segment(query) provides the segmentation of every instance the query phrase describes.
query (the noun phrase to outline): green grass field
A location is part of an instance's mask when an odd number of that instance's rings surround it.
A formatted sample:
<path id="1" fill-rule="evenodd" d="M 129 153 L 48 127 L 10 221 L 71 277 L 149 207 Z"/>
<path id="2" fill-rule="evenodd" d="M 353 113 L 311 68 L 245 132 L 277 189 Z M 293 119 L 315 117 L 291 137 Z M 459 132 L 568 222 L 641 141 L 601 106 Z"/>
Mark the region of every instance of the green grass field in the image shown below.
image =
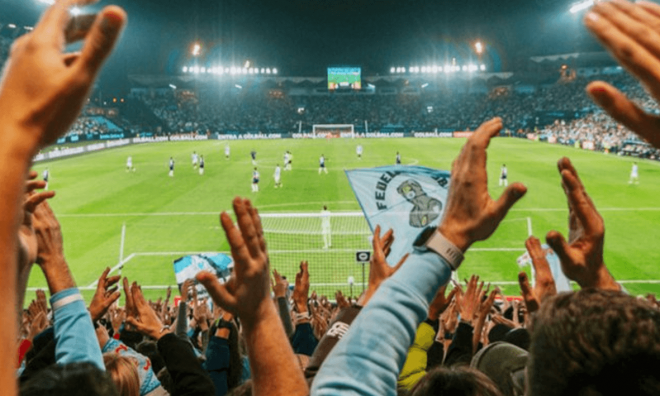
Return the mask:
<path id="1" fill-rule="evenodd" d="M 365 153 L 361 162 L 355 155 L 356 140 L 324 140 L 231 141 L 231 160 L 224 160 L 224 142 L 215 141 L 135 145 L 37 165 L 39 173 L 47 166 L 51 173 L 50 188 L 58 191 L 51 203 L 62 224 L 66 255 L 79 287 L 91 286 L 104 268 L 118 265 L 122 225 L 126 225 L 124 257 L 133 256 L 124 266 L 122 274 L 142 284 L 151 298 L 164 294 L 158 287 L 175 284 L 171 262 L 185 252 L 227 251 L 227 243 L 218 223 L 218 213 L 229 208 L 235 195 L 250 197 L 262 213 L 291 212 L 318 212 L 325 203 L 334 212 L 360 210 L 342 169 L 393 164 L 396 151 L 402 152 L 403 162 L 448 170 L 465 139 L 407 139 L 361 140 Z M 503 189 L 496 186 L 501 164 L 507 163 L 510 181 L 524 182 L 529 192 L 515 207 L 495 234 L 488 241 L 474 245 L 459 272 L 460 279 L 477 272 L 486 281 L 500 283 L 506 294 L 518 295 L 516 258 L 522 254 L 530 222 L 534 235 L 542 239 L 548 230 L 568 231 L 566 203 L 555 162 L 562 156 L 570 157 L 580 173 L 586 187 L 604 217 L 606 226 L 605 260 L 612 273 L 633 294 L 660 292 L 660 248 L 653 242 L 660 219 L 660 163 L 640 161 L 640 185 L 630 186 L 628 182 L 632 159 L 523 140 L 499 138 L 492 142 L 488 152 L 488 165 L 491 194 L 497 198 Z M 353 262 L 353 255 L 349 253 L 343 263 L 322 255 L 332 253 L 315 252 L 308 255 L 292 254 L 273 259 L 273 265 L 292 280 L 300 257 L 310 259 L 311 283 L 345 282 L 349 275 L 361 280 L 361 268 Z M 270 250 L 301 250 L 321 247 L 320 236 L 312 236 L 316 242 L 305 242 L 302 235 L 298 244 L 294 239 L 270 241 Z M 292 172 L 283 172 L 283 189 L 274 189 L 272 175 L 275 165 L 281 162 L 285 149 L 294 153 Z M 259 193 L 250 193 L 252 167 L 248 153 L 254 148 L 257 152 L 261 180 Z M 206 158 L 206 175 L 200 176 L 192 169 L 190 156 L 194 149 Z M 29 287 L 46 287 L 46 282 L 36 266 L 29 281 Z M 329 175 L 317 175 L 318 156 L 326 155 Z M 167 163 L 171 155 L 177 160 L 175 178 L 169 178 Z M 332 249 L 353 248 L 347 239 L 335 239 Z M 138 172 L 126 173 L 125 161 L 130 154 Z M 341 288 L 348 293 L 348 286 L 333 286 L 317 288 L 326 293 Z M 365 237 L 356 244 L 365 245 Z M 84 291 L 88 299 L 92 291 Z"/>

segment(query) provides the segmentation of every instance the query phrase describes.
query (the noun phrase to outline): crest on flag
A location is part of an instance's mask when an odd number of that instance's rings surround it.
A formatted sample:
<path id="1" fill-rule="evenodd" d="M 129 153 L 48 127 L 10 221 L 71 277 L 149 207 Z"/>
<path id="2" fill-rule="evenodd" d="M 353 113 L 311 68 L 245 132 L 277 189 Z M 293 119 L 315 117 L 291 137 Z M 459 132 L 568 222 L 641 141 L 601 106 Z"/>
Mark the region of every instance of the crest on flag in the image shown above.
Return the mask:
<path id="1" fill-rule="evenodd" d="M 422 230 L 428 226 L 438 225 L 444 209 L 449 186 L 450 172 L 417 166 L 387 166 L 374 168 L 347 170 L 346 174 L 372 232 L 378 224 L 384 232 L 391 228 L 395 231 L 395 240 L 388 261 L 390 265 L 396 264 L 404 254 L 412 251 L 412 243 Z"/>

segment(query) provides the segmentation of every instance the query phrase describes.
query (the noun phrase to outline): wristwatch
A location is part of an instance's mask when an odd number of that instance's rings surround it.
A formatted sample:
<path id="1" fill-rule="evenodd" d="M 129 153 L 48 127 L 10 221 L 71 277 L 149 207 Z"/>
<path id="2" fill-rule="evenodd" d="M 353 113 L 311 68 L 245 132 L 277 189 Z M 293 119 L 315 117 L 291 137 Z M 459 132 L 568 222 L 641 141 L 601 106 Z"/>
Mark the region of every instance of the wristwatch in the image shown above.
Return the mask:
<path id="1" fill-rule="evenodd" d="M 463 254 L 459 248 L 458 248 L 440 233 L 435 226 L 428 226 L 420 233 L 413 243 L 414 249 L 420 252 L 434 252 L 443 258 L 448 264 L 453 271 L 457 270 L 464 258 Z"/>

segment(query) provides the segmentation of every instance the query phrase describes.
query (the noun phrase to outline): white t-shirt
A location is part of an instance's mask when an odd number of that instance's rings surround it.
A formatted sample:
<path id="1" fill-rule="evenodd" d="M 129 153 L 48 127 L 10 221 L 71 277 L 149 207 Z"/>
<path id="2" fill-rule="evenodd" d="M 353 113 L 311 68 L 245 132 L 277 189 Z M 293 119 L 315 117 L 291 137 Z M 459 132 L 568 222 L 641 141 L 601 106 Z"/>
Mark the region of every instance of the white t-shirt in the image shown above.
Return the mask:
<path id="1" fill-rule="evenodd" d="M 631 176 L 634 177 L 638 177 L 638 166 L 637 164 L 633 164 L 631 172 Z"/>
<path id="2" fill-rule="evenodd" d="M 506 178 L 508 174 L 508 171 L 506 167 L 501 167 L 501 176 L 499 177 L 504 178 Z"/>
<path id="3" fill-rule="evenodd" d="M 322 210 L 321 213 L 321 221 L 322 231 L 325 232 L 329 232 L 331 227 L 330 218 L 332 213 L 328 210 Z"/>
<path id="4" fill-rule="evenodd" d="M 132 157 L 129 156 L 127 159 L 127 167 L 132 167 Z"/>
<path id="5" fill-rule="evenodd" d="M 363 149 L 361 145 L 358 145 L 356 149 L 357 154 L 362 154 Z"/>
<path id="6" fill-rule="evenodd" d="M 324 166 L 325 164 L 325 159 L 322 155 L 319 160 L 320 166 Z"/>
<path id="7" fill-rule="evenodd" d="M 275 170 L 274 175 L 275 179 L 279 179 L 281 175 L 281 169 L 278 165 Z"/>
<path id="8" fill-rule="evenodd" d="M 227 157 L 230 153 L 230 148 L 229 146 L 225 146 L 225 154 Z"/>

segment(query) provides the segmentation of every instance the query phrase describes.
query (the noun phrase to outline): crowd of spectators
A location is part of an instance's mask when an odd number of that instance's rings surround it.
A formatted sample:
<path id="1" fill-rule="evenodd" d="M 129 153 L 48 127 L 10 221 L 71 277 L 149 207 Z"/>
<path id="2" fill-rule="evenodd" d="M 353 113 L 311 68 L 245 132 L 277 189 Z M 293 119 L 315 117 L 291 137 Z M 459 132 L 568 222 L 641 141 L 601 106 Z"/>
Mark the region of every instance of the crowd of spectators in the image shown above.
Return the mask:
<path id="1" fill-rule="evenodd" d="M 271 265 L 259 213 L 248 199 L 233 199 L 234 218 L 224 211 L 219 217 L 235 263 L 231 277 L 223 284 L 214 274 L 203 271 L 179 286 L 180 303 L 173 307 L 171 290 L 158 301 L 146 301 L 139 283 L 103 270 L 90 305 L 85 304 L 65 258 L 61 225 L 47 201 L 56 197 L 30 168 L 34 153 L 63 136 L 78 117 L 101 66 L 121 34 L 127 17 L 121 7 L 109 6 L 100 11 L 93 26 L 83 32 L 87 42 L 75 59 L 54 63 L 62 54 L 69 11 L 79 0 L 55 1 L 31 34 L 18 41 L 0 87 L 0 118 L 1 132 L 0 203 L 0 300 L 0 315 L 6 323 L 0 329 L 0 395 L 202 395 L 311 396 L 358 395 L 494 395 L 660 395 L 660 306 L 653 295 L 639 298 L 628 295 L 609 272 L 604 259 L 605 224 L 570 160 L 562 157 L 557 164 L 569 210 L 568 238 L 553 230 L 544 239 L 560 260 L 561 268 L 553 273 L 540 241 L 532 236 L 525 242 L 537 276 L 533 288 L 523 271 L 518 277 L 522 301 L 510 303 L 475 274 L 463 282 L 450 280 L 456 269 L 469 270 L 472 263 L 464 257 L 474 243 L 488 239 L 527 190 L 521 182 L 509 185 L 498 199 L 493 199 L 487 189 L 486 155 L 490 140 L 499 135 L 505 124 L 499 117 L 483 122 L 468 139 L 452 166 L 452 180 L 439 226 L 428 228 L 418 235 L 410 252 L 393 267 L 385 261 L 400 230 L 374 230 L 368 289 L 357 298 L 336 294 L 333 301 L 310 291 L 309 263 L 301 262 L 290 295 L 288 283 Z M 655 100 L 660 99 L 660 46 L 648 36 L 660 36 L 660 7 L 652 2 L 598 2 L 584 19 L 588 29 L 648 87 Z M 586 91 L 601 108 L 653 146 L 660 149 L 660 126 L 656 115 L 641 110 L 608 83 L 590 82 Z M 24 310 L 27 280 L 35 263 L 47 281 L 50 299 L 40 290 Z M 580 290 L 557 293 L 559 273 L 578 284 Z M 196 293 L 205 290 L 210 298 L 200 298 Z M 117 305 L 122 285 L 123 306 Z"/>

